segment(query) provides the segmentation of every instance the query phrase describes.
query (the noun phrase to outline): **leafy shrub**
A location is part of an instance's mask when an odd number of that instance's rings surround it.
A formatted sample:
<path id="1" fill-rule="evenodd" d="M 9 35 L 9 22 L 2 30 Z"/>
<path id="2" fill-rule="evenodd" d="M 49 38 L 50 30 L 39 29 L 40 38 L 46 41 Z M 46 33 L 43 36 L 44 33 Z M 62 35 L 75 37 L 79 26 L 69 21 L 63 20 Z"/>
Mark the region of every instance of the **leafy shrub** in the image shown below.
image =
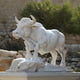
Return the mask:
<path id="1" fill-rule="evenodd" d="M 35 16 L 37 20 L 38 21 L 42 23 L 46 28 L 48 27 L 48 28 L 52 27 L 53 22 L 50 20 L 53 20 L 53 16 L 52 18 L 53 14 L 53 6 L 50 1 L 46 0 L 48 1 L 42 2 L 38 2 L 36 1 L 32 3 L 27 4 L 21 13 L 21 17 L 28 16 L 29 18 L 30 14 L 31 14 Z M 49 25 L 50 26 L 48 26 L 48 25 Z"/>
<path id="2" fill-rule="evenodd" d="M 73 28 L 73 31 L 75 32 L 72 32 L 80 35 L 80 30 L 79 32 L 80 28 L 80 6 L 78 6 L 74 8 L 73 13 L 72 20 L 71 20 Z"/>
<path id="3" fill-rule="evenodd" d="M 30 15 L 36 16 L 35 17 L 39 23 L 40 21 L 44 26 L 45 28 L 49 29 L 53 29 L 55 28 L 60 30 L 61 31 L 65 33 L 72 34 L 80 34 L 80 30 L 79 32 L 80 28 L 79 26 L 80 24 L 80 6 L 76 7 L 77 8 L 73 7 L 72 6 L 69 2 L 70 1 L 68 1 L 61 6 L 57 5 L 53 5 L 50 1 L 51 0 L 46 0 L 43 2 L 39 2 L 35 1 L 32 3 L 30 3 L 26 4 L 25 9 L 24 7 L 20 14 L 21 17 L 26 17 L 24 16 L 30 17 Z"/>

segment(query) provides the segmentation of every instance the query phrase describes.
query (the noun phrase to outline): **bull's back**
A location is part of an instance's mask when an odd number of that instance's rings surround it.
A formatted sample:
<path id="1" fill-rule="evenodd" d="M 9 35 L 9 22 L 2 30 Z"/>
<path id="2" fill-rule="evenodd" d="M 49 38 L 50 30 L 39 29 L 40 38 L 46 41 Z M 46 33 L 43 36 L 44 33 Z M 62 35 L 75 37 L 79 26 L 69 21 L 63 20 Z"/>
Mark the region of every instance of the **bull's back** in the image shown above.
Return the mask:
<path id="1" fill-rule="evenodd" d="M 56 46 L 56 48 L 64 47 L 65 42 L 65 38 L 64 34 L 56 29 L 52 29 L 54 30 L 50 30 L 54 33 L 57 34 L 58 38 Z"/>

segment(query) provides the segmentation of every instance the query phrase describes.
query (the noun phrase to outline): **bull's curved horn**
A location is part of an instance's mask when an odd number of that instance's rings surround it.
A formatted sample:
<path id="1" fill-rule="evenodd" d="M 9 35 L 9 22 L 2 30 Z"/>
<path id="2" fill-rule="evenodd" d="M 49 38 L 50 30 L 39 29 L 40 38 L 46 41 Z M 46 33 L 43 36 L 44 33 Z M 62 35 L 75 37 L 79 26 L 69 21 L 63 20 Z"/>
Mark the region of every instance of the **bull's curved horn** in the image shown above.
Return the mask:
<path id="1" fill-rule="evenodd" d="M 36 22 L 36 20 L 34 16 L 30 15 L 31 19 L 32 17 L 33 23 L 31 24 L 35 24 Z"/>
<path id="2" fill-rule="evenodd" d="M 16 23 L 19 23 L 19 21 L 15 15 L 15 19 Z"/>

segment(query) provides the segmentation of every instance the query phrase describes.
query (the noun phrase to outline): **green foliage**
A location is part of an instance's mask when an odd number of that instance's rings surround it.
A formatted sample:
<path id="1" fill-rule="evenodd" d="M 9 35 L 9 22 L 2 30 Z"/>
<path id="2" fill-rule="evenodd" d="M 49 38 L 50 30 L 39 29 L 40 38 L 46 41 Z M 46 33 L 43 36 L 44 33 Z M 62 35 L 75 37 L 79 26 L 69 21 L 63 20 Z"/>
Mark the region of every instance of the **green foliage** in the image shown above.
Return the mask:
<path id="1" fill-rule="evenodd" d="M 45 1 L 45 2 L 37 2 L 37 1 L 34 2 L 32 3 L 27 4 L 26 7 L 23 9 L 23 11 L 21 12 L 21 17 L 24 17 L 24 16 L 30 16 L 30 14 L 33 15 L 36 17 L 37 21 L 41 22 L 46 27 L 49 25 L 50 28 L 52 26 L 52 23 L 51 20 L 52 20 L 52 15 L 53 15 L 52 13 L 53 13 L 53 10 L 52 9 L 53 9 L 53 6 L 50 1 Z M 51 23 L 51 24 L 50 24 Z"/>
<path id="2" fill-rule="evenodd" d="M 20 14 L 21 17 L 27 17 L 25 16 L 30 17 L 30 15 L 36 16 L 35 17 L 39 23 L 40 21 L 44 26 L 45 28 L 50 29 L 55 29 L 55 28 L 60 30 L 61 31 L 65 33 L 72 34 L 79 34 L 80 36 L 80 31 L 79 31 L 80 29 L 80 25 L 79 27 L 80 23 L 80 6 L 76 7 L 72 7 L 72 5 L 68 2 L 70 1 L 68 1 L 61 6 L 57 5 L 54 6 L 50 1 L 51 0 L 46 0 L 43 2 L 39 2 L 35 1 L 32 3 L 27 3 L 25 7 L 25 9 L 24 7 Z"/>
<path id="3" fill-rule="evenodd" d="M 76 6 L 78 7 L 74 8 L 74 10 L 72 18 L 72 23 L 74 31 L 74 33 L 79 34 L 80 36 L 80 30 L 79 32 L 80 28 L 80 6 Z"/>
<path id="4" fill-rule="evenodd" d="M 80 54 L 80 52 L 76 52 L 79 54 Z"/>

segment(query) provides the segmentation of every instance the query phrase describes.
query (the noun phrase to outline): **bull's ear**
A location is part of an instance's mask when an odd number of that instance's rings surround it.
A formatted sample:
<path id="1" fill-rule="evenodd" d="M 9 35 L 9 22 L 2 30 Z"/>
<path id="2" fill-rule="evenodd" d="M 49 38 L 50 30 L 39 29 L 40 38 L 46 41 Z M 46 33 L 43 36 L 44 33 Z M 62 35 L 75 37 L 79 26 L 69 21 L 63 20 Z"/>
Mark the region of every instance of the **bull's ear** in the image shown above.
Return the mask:
<path id="1" fill-rule="evenodd" d="M 38 26 L 31 26 L 34 28 L 38 28 Z"/>
<path id="2" fill-rule="evenodd" d="M 19 23 L 19 21 L 15 15 L 15 19 L 16 23 Z"/>
<path id="3" fill-rule="evenodd" d="M 23 27 L 27 27 L 25 24 Z"/>

